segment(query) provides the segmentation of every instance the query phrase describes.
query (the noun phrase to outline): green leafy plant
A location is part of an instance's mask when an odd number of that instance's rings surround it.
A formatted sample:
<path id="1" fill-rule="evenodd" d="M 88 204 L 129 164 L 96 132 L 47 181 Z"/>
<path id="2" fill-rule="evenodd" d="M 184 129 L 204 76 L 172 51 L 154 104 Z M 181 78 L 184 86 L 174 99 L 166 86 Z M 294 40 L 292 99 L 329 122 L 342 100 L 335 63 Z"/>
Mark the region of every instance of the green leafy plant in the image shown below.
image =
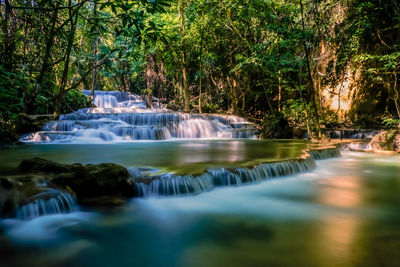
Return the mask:
<path id="1" fill-rule="evenodd" d="M 68 91 L 64 98 L 64 103 L 63 107 L 64 107 L 63 113 L 68 113 L 82 108 L 89 107 L 91 102 L 90 99 L 79 90 L 75 89 Z"/>
<path id="2" fill-rule="evenodd" d="M 382 123 L 385 127 L 392 128 L 396 128 L 398 127 L 400 123 L 400 119 L 396 119 L 389 117 L 383 119 Z"/>

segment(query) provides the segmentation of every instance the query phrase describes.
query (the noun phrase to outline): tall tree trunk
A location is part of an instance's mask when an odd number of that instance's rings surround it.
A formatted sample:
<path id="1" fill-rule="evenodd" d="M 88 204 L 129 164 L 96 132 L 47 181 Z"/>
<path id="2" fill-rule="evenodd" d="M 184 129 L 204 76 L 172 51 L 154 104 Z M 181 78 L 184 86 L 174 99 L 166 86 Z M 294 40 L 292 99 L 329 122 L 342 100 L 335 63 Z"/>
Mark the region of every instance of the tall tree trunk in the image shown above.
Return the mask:
<path id="1" fill-rule="evenodd" d="M 305 116 L 307 130 L 308 136 L 308 138 L 306 139 L 310 140 L 312 136 L 311 136 L 310 121 L 308 114 L 307 107 L 306 103 L 301 91 L 301 86 L 300 77 L 299 75 L 297 80 L 298 84 L 298 87 L 300 94 L 301 99 L 304 106 L 304 110 Z"/>
<path id="2" fill-rule="evenodd" d="M 202 60 L 203 48 L 203 44 L 204 28 L 202 24 L 201 28 L 200 43 L 200 58 L 199 67 L 200 71 L 199 84 L 199 112 L 201 115 L 202 111 L 202 85 L 203 67 Z M 202 21 L 204 18 L 204 11 L 202 11 Z"/>
<path id="3" fill-rule="evenodd" d="M 394 92 L 394 97 L 393 99 L 395 106 L 398 117 L 400 120 L 400 106 L 398 102 L 399 98 L 399 92 L 397 86 L 397 72 L 395 71 L 393 72 L 394 80 L 394 86 L 393 90 Z"/>
<path id="4" fill-rule="evenodd" d="M 99 43 L 98 36 L 98 30 L 97 23 L 98 25 L 97 14 L 97 2 L 95 1 L 93 1 L 93 15 L 95 23 L 95 28 L 96 26 L 95 32 L 96 36 L 94 37 L 93 44 L 93 61 L 92 80 L 92 84 L 91 99 L 94 100 L 94 94 L 95 90 L 98 90 L 98 69 L 95 67 L 98 63 L 97 57 L 98 49 L 98 41 Z"/>
<path id="5" fill-rule="evenodd" d="M 148 108 L 152 108 L 152 98 L 154 83 L 154 77 L 153 73 L 154 71 L 153 69 L 155 65 L 154 56 L 155 55 L 150 55 L 147 57 L 146 76 L 146 100 L 147 106 Z"/>
<path id="6" fill-rule="evenodd" d="M 49 70 L 51 66 L 50 62 L 51 56 L 51 50 L 54 45 L 56 34 L 56 28 L 58 16 L 58 9 L 60 5 L 60 1 L 56 1 L 56 6 L 53 12 L 51 19 L 51 23 L 49 35 L 47 36 L 46 41 L 45 54 L 44 52 L 43 60 L 39 74 L 36 80 L 35 89 L 33 95 L 27 99 L 27 112 L 32 113 L 34 108 L 34 104 L 37 96 L 40 92 L 43 81 L 46 74 Z"/>
<path id="7" fill-rule="evenodd" d="M 306 56 L 306 61 L 308 73 L 309 81 L 310 82 L 309 91 L 310 98 L 314 111 L 315 115 L 314 113 L 316 124 L 316 132 L 318 140 L 320 140 L 321 136 L 320 128 L 319 113 L 317 105 L 318 98 L 314 84 L 314 80 L 312 76 L 311 66 L 310 61 L 310 53 L 305 39 L 303 39 L 303 43 Z M 304 33 L 305 31 L 304 9 L 302 0 L 300 0 L 301 17 L 302 23 L 302 27 Z"/>
<path id="8" fill-rule="evenodd" d="M 4 17 L 2 18 L 3 26 L 2 24 L 4 37 L 3 39 L 4 45 L 4 50 L 1 59 L 5 69 L 8 72 L 14 72 L 14 53 L 16 45 L 15 41 L 16 27 L 16 17 L 15 10 L 13 10 L 11 0 L 5 0 L 4 3 L 5 6 L 4 11 Z"/>
<path id="9" fill-rule="evenodd" d="M 231 101 L 232 109 L 234 114 L 238 114 L 238 102 L 237 87 L 237 83 L 235 79 L 236 78 L 232 78 L 232 82 L 230 83 L 231 91 L 231 95 L 232 103 Z M 229 80 L 228 83 L 229 85 Z"/>
<path id="10" fill-rule="evenodd" d="M 61 113 L 65 92 L 66 87 L 68 78 L 69 67 L 70 61 L 70 57 L 75 36 L 76 30 L 76 26 L 78 15 L 76 14 L 74 15 L 72 11 L 72 0 L 69 0 L 68 3 L 69 8 L 68 10 L 70 26 L 70 30 L 68 34 L 67 48 L 66 49 L 64 67 L 58 95 L 56 99 L 56 108 L 54 114 L 54 118 L 58 119 Z"/>
<path id="11" fill-rule="evenodd" d="M 185 50 L 184 40 L 185 30 L 185 7 L 184 0 L 179 0 L 178 5 L 178 9 L 180 21 L 180 28 L 181 50 L 181 54 L 182 76 L 182 88 L 184 99 L 184 109 L 185 113 L 190 111 L 189 104 L 189 98 L 188 85 L 186 69 Z"/>
<path id="12" fill-rule="evenodd" d="M 278 112 L 281 112 L 281 96 L 282 92 L 281 85 L 281 70 L 278 70 Z"/>

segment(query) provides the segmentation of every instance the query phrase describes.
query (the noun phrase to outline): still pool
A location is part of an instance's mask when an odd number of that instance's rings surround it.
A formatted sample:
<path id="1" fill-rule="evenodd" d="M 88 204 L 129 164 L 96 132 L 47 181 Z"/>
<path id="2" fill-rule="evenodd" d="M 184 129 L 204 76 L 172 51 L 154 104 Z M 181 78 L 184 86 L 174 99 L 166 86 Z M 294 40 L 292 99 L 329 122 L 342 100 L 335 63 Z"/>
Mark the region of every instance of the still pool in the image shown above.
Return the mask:
<path id="1" fill-rule="evenodd" d="M 252 165 L 262 162 L 277 161 L 299 157 L 304 149 L 316 146 L 308 145 L 302 140 L 284 140 L 280 141 L 266 140 L 232 139 L 220 140 L 189 139 L 191 140 L 161 141 L 149 141 L 118 143 L 96 144 L 26 144 L 18 146 L 0 147 L 0 173 L 12 173 L 22 160 L 34 157 L 40 157 L 62 163 L 70 164 L 79 162 L 84 164 L 109 162 L 118 164 L 128 167 L 141 167 L 146 166 L 179 173 L 194 173 L 203 172 L 206 168 L 217 167 L 239 167 L 243 165 Z"/>
<path id="2" fill-rule="evenodd" d="M 68 214 L 42 216 L 29 221 L 1 220 L 0 249 L 0 266 L 400 266 L 400 156 L 393 154 L 379 154 L 343 151 L 340 158 L 317 161 L 317 166 L 312 172 L 267 180 L 261 183 L 238 187 L 220 188 L 194 196 L 134 199 L 126 205 L 116 209 L 82 209 L 78 212 Z M 118 158 L 118 163 L 128 166 L 146 165 L 161 168 L 183 169 L 201 164 L 242 164 L 262 158 L 272 160 L 296 156 L 307 146 L 300 142 L 275 142 L 271 149 L 262 149 L 257 141 L 246 141 L 244 145 L 234 149 L 220 141 L 199 142 L 153 143 L 163 148 L 152 149 L 147 145 L 141 149 L 139 144 L 132 146 L 131 154 L 140 152 L 139 156 L 129 157 L 129 150 L 110 149 L 106 154 L 107 146 L 93 147 L 87 152 L 80 147 L 69 146 L 57 151 L 51 145 L 47 146 L 13 149 L 12 156 L 1 155 L 2 167 L 15 165 L 24 156 L 38 155 L 57 159 L 62 162 L 102 162 Z M 100 158 L 93 157 L 93 151 L 97 151 Z"/>

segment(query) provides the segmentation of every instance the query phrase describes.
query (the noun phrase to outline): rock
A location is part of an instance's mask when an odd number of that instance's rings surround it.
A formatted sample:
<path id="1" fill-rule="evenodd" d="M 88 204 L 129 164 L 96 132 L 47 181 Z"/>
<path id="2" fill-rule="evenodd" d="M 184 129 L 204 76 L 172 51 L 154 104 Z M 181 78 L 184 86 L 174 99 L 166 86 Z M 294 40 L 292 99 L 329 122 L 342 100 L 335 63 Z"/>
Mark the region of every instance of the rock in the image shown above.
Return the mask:
<path id="1" fill-rule="evenodd" d="M 25 173 L 42 173 L 47 175 L 51 185 L 56 187 L 60 187 L 66 190 L 72 190 L 76 195 L 79 203 L 92 205 L 109 203 L 110 205 L 124 203 L 126 199 L 137 196 L 137 192 L 130 179 L 130 175 L 125 167 L 112 163 L 92 164 L 85 165 L 79 164 L 66 165 L 39 158 L 33 158 L 22 161 L 19 166 L 20 170 Z"/>
<path id="2" fill-rule="evenodd" d="M 395 135 L 393 142 L 395 151 L 398 152 L 400 152 L 400 134 L 396 134 L 398 135 Z"/>
<path id="3" fill-rule="evenodd" d="M 54 118 L 53 115 L 28 115 L 24 113 L 20 113 L 17 117 L 16 124 L 16 132 L 20 134 L 22 134 L 31 132 L 40 131 L 43 125 Z"/>
<path id="4" fill-rule="evenodd" d="M 69 188 L 76 193 L 79 203 L 91 203 L 95 204 L 95 199 L 100 199 L 104 203 L 104 197 L 108 197 L 111 199 L 115 199 L 116 197 L 127 198 L 136 196 L 136 191 L 133 186 L 129 181 L 130 176 L 126 168 L 116 164 L 108 163 L 94 165 L 90 164 L 85 166 L 79 165 L 73 165 L 71 172 L 59 174 L 52 181 L 52 183 L 65 188 Z M 114 200 L 109 202 L 115 202 Z"/>
<path id="5" fill-rule="evenodd" d="M 24 172 L 37 173 L 59 173 L 70 172 L 72 167 L 73 166 L 62 164 L 61 164 L 44 159 L 36 157 L 35 158 L 24 160 L 20 163 L 19 168 L 20 170 Z"/>
<path id="6" fill-rule="evenodd" d="M 371 145 L 372 150 L 377 151 L 391 151 L 400 152 L 400 129 L 394 129 L 390 130 L 385 130 L 374 136 L 370 143 Z"/>

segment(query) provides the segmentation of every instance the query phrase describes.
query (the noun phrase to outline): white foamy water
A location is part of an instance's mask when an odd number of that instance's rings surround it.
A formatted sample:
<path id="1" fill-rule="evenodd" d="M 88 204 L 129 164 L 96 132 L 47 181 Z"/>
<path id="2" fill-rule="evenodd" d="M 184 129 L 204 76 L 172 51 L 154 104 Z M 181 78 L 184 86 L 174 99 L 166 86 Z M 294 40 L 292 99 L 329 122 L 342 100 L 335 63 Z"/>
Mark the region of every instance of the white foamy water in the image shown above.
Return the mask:
<path id="1" fill-rule="evenodd" d="M 126 142 L 142 140 L 200 139 L 233 138 L 256 138 L 258 134 L 257 126 L 240 117 L 231 115 L 206 115 L 175 112 L 166 109 L 165 105 L 157 103 L 148 108 L 143 98 L 137 95 L 125 92 L 115 91 L 95 91 L 95 96 L 93 102 L 96 106 L 95 108 L 85 108 L 69 114 L 60 115 L 60 121 L 53 121 L 46 124 L 41 131 L 29 134 L 20 139 L 24 142 L 45 143 L 95 143 Z M 90 96 L 90 91 L 83 91 L 86 95 Z"/>

